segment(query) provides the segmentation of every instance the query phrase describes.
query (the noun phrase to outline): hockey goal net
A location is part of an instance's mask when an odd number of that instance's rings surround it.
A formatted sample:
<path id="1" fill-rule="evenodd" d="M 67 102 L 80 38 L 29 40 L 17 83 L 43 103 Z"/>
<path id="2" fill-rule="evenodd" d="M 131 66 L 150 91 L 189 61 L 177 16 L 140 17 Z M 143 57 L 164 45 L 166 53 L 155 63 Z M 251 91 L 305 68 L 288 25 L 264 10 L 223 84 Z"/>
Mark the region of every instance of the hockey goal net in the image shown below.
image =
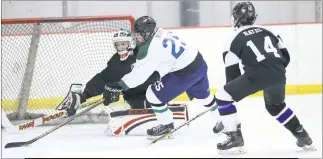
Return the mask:
<path id="1" fill-rule="evenodd" d="M 32 119 L 54 112 L 56 107 L 63 99 L 72 83 L 81 83 L 85 87 L 86 82 L 106 67 L 109 58 L 116 52 L 112 42 L 113 34 L 121 28 L 125 29 L 132 30 L 134 19 L 132 16 L 97 16 L 95 17 L 76 17 L 29 19 L 2 19 L 1 31 L 2 57 L 1 63 L 2 68 L 1 105 L 3 111 L 11 122 Z"/>

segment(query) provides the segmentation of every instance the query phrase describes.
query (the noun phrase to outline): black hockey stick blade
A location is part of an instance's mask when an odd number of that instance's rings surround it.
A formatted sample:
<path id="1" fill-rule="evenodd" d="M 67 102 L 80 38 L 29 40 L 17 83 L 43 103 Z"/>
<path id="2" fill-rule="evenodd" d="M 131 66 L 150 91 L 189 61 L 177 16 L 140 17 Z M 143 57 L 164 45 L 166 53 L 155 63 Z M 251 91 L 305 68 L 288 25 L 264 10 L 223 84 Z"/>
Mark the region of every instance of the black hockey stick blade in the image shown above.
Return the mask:
<path id="1" fill-rule="evenodd" d="M 27 146 L 31 144 L 36 141 L 38 140 L 34 140 L 34 139 L 29 141 L 23 142 L 15 142 L 7 143 L 5 146 L 5 148 L 9 148 L 20 147 Z"/>
<path id="2" fill-rule="evenodd" d="M 47 131 L 40 135 L 29 141 L 23 142 L 15 142 L 7 143 L 5 146 L 5 148 L 11 148 L 18 147 L 27 146 L 33 143 L 47 135 L 53 132 L 61 127 L 62 127 L 67 124 L 73 120 L 77 117 L 82 115 L 99 105 L 102 104 L 104 99 L 101 99 L 96 102 L 93 103 L 82 111 L 77 114 L 74 115 L 69 118 L 64 122 Z"/>

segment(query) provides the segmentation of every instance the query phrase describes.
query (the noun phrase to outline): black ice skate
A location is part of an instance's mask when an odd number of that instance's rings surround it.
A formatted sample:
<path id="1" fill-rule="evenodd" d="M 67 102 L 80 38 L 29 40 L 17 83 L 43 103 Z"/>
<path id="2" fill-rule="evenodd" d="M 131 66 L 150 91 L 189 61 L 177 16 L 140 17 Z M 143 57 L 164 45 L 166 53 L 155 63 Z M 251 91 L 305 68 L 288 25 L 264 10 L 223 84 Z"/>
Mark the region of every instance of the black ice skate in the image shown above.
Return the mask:
<path id="1" fill-rule="evenodd" d="M 172 131 L 174 129 L 174 125 L 173 123 L 169 123 L 171 124 L 163 125 L 161 124 L 152 128 L 147 130 L 147 136 L 148 134 L 147 138 L 153 140 L 154 140 L 163 135 L 167 133 Z M 169 138 L 171 137 L 170 135 Z"/>
<path id="2" fill-rule="evenodd" d="M 313 143 L 312 140 L 307 132 L 303 127 L 302 125 L 301 125 L 296 128 L 296 133 L 293 135 L 295 136 L 297 140 L 296 145 L 299 147 L 301 147 L 306 150 L 316 150 L 316 148 L 311 144 Z"/>
<path id="3" fill-rule="evenodd" d="M 242 154 L 246 152 L 243 150 L 244 142 L 242 135 L 241 129 L 241 125 L 240 123 L 237 127 L 237 131 L 235 132 L 223 132 L 227 137 L 227 138 L 224 142 L 220 143 L 217 144 L 217 147 L 219 154 Z"/>

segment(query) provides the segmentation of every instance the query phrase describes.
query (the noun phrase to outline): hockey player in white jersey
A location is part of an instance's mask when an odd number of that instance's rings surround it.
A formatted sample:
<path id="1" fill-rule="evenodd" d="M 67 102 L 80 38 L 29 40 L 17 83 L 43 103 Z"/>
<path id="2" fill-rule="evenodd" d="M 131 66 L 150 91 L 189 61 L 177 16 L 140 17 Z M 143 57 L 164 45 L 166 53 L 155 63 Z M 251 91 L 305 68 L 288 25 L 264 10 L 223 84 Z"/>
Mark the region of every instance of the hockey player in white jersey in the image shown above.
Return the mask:
<path id="1" fill-rule="evenodd" d="M 154 84 L 149 86 L 146 92 L 146 97 L 156 115 L 157 119 L 160 124 L 152 128 L 147 130 L 148 139 L 154 139 L 174 129 L 173 116 L 167 105 L 168 102 L 184 92 L 186 92 L 191 101 L 194 98 L 206 107 L 211 106 L 215 103 L 215 98 L 213 94 L 210 94 L 207 72 L 208 67 L 201 54 L 197 48 L 179 38 L 178 36 L 170 31 L 167 31 L 161 28 L 156 28 L 156 24 L 155 20 L 148 16 L 142 16 L 135 21 L 134 26 L 135 36 L 137 40 L 137 45 L 140 45 L 136 63 L 132 71 L 124 76 L 118 83 L 112 83 L 106 86 L 107 90 L 111 90 L 110 96 L 112 102 L 114 96 L 118 96 L 120 92 L 137 86 L 144 82 L 154 71 L 158 71 L 162 78 Z"/>

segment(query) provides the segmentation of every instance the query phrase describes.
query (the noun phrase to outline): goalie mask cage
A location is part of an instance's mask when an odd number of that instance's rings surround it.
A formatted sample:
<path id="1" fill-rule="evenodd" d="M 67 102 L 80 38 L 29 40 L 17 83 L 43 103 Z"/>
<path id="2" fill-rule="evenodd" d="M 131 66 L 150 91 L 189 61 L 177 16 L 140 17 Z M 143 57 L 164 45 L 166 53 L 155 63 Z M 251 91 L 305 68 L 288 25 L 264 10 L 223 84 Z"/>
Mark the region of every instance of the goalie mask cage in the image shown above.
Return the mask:
<path id="1" fill-rule="evenodd" d="M 113 45 L 113 34 L 117 32 L 121 28 L 129 30 L 133 30 L 134 17 L 130 16 L 96 16 L 94 17 L 39 18 L 25 19 L 2 19 L 2 26 L 1 41 L 2 45 L 1 64 L 2 69 L 1 86 L 2 91 L 1 102 L 2 110 L 11 122 L 34 119 L 47 114 L 55 112 L 55 108 L 63 99 L 66 95 L 72 83 L 82 83 L 84 88 L 86 83 L 95 75 L 105 68 L 110 57 L 116 52 Z"/>

